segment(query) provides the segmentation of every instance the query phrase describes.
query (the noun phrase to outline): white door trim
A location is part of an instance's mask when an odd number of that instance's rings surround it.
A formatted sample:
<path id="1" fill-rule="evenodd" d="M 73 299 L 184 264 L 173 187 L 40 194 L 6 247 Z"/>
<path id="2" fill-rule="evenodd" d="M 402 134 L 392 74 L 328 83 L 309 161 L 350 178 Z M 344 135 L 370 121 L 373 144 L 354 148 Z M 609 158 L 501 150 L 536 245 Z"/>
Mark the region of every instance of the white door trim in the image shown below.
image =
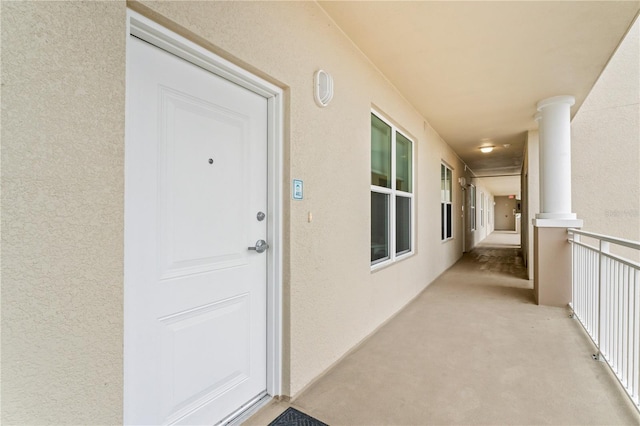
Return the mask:
<path id="1" fill-rule="evenodd" d="M 127 46 L 131 35 L 150 43 L 266 98 L 268 103 L 268 178 L 266 183 L 268 194 L 267 231 L 270 248 L 267 252 L 267 392 L 270 396 L 281 396 L 282 381 L 282 211 L 283 141 L 283 91 L 278 87 L 254 75 L 134 11 L 127 9 Z M 125 297 L 126 299 L 127 278 L 125 274 Z M 129 129 L 127 128 L 125 137 L 129 139 Z M 125 324 L 128 315 L 125 309 Z M 126 346 L 123 355 L 127 356 Z"/>

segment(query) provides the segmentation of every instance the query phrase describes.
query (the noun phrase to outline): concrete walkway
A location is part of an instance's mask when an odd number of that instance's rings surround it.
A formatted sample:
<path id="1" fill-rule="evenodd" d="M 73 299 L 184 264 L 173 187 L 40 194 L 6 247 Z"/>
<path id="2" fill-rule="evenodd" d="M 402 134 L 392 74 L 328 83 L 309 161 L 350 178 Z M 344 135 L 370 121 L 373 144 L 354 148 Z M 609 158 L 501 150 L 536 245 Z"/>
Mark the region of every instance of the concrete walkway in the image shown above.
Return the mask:
<path id="1" fill-rule="evenodd" d="M 592 361 L 593 346 L 577 321 L 569 318 L 567 309 L 537 306 L 533 301 L 532 285 L 525 277 L 516 234 L 494 233 L 439 278 L 401 312 L 290 403 L 273 402 L 247 421 L 247 425 L 266 425 L 288 407 L 292 406 L 330 425 L 510 424 L 607 425 L 640 424 L 640 417 L 604 363 Z"/>

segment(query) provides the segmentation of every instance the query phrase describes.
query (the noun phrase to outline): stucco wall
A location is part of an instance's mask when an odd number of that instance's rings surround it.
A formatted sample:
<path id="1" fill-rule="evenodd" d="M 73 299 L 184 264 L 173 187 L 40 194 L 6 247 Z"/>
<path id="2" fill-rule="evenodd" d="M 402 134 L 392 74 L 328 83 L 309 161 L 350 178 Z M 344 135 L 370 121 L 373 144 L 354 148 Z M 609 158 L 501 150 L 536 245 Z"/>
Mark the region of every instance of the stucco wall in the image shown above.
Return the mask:
<path id="1" fill-rule="evenodd" d="M 144 2 L 133 7 L 172 29 L 283 87 L 289 100 L 285 122 L 286 189 L 292 177 L 305 180 L 305 200 L 293 201 L 285 193 L 285 372 L 285 394 L 293 396 L 412 299 L 462 255 L 462 227 L 459 220 L 454 226 L 455 239 L 445 243 L 440 242 L 440 161 L 452 165 L 455 183 L 465 167 L 445 142 L 346 37 L 314 2 Z M 2 3 L 3 124 L 2 128 L 3 360 L 3 423 L 121 423 L 122 401 L 122 338 L 123 186 L 125 23 L 126 6 L 123 2 L 59 3 Z M 415 139 L 416 255 L 375 273 L 370 272 L 370 110 L 373 105 Z M 312 98 L 312 77 L 319 67 L 334 75 L 336 94 L 329 108 L 319 109 Z M 461 212 L 463 192 L 454 184 L 454 212 Z"/>
<path id="2" fill-rule="evenodd" d="M 125 4 L 120 2 L 3 2 L 2 7 L 2 338 L 2 424 L 116 424 L 122 421 L 122 358 L 123 188 L 124 97 L 125 89 Z"/>
<path id="3" fill-rule="evenodd" d="M 573 210 L 584 223 L 584 230 L 640 241 L 640 20 L 636 22 L 616 52 L 572 121 L 572 194 Z"/>
<path id="4" fill-rule="evenodd" d="M 290 177 L 305 180 L 305 197 L 304 201 L 286 201 L 290 210 L 289 271 L 288 291 L 290 295 L 290 360 L 285 360 L 290 376 L 289 394 L 293 396 L 416 295 L 437 276 L 456 261 L 461 253 L 460 237 L 442 245 L 439 236 L 440 161 L 444 159 L 453 166 L 456 181 L 464 167 L 452 151 L 342 33 L 315 3 L 305 2 L 288 3 L 196 2 L 187 4 L 179 2 L 144 2 L 143 14 L 153 10 L 156 19 L 173 21 L 191 38 L 200 38 L 224 55 L 259 71 L 288 89 L 290 103 L 289 131 Z M 370 269 L 370 211 L 370 110 L 374 106 L 416 139 L 416 148 L 417 254 L 411 258 L 373 273 Z M 329 108 L 319 110 L 312 98 L 312 75 L 320 67 L 331 73 L 335 81 L 335 96 Z M 460 205 L 460 195 L 456 194 L 456 210 Z M 312 223 L 307 220 L 309 211 L 314 215 Z"/>
<path id="5" fill-rule="evenodd" d="M 531 281 L 534 277 L 534 231 L 532 220 L 540 211 L 539 206 L 540 202 L 539 185 L 539 132 L 536 130 L 530 130 L 527 134 L 524 153 L 521 184 L 522 202 L 522 217 L 521 240 L 524 261 L 527 267 L 528 277 Z"/>

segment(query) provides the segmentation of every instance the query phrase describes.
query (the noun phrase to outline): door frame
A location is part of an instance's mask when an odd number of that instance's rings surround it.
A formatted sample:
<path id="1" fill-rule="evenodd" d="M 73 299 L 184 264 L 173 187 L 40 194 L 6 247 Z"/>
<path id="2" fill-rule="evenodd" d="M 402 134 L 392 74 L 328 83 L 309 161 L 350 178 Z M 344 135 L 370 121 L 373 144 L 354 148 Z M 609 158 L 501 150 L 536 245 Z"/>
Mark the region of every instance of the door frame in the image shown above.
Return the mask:
<path id="1" fill-rule="evenodd" d="M 282 246 L 283 218 L 282 210 L 283 145 L 283 109 L 284 98 L 282 89 L 243 69 L 221 57 L 130 9 L 127 9 L 126 36 L 126 49 L 130 49 L 130 34 L 173 54 L 210 72 L 247 89 L 267 99 L 267 134 L 267 175 L 267 236 L 270 247 L 267 253 L 267 269 L 266 273 L 267 291 L 267 364 L 266 390 L 268 395 L 272 397 L 281 395 L 282 387 Z M 128 341 L 127 319 L 135 308 L 127 303 L 127 288 L 132 285 L 127 275 L 127 251 L 125 246 L 124 302 L 124 341 Z M 125 142 L 130 139 L 130 126 L 125 126 Z M 128 355 L 126 343 L 123 356 L 126 361 Z M 125 111 L 126 118 L 130 118 L 132 111 Z M 124 384 L 126 394 L 127 380 Z M 244 409 L 249 407 L 237 407 Z"/>

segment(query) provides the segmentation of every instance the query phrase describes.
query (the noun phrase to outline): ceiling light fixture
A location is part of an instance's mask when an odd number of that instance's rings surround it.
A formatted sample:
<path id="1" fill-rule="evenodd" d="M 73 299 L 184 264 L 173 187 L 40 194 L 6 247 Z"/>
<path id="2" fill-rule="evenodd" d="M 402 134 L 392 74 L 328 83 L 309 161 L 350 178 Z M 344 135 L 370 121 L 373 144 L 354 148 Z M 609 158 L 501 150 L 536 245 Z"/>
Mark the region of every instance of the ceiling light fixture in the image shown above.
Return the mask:
<path id="1" fill-rule="evenodd" d="M 495 146 L 484 146 L 486 147 L 481 147 L 480 149 L 482 153 L 489 153 L 493 151 L 494 147 Z"/>

